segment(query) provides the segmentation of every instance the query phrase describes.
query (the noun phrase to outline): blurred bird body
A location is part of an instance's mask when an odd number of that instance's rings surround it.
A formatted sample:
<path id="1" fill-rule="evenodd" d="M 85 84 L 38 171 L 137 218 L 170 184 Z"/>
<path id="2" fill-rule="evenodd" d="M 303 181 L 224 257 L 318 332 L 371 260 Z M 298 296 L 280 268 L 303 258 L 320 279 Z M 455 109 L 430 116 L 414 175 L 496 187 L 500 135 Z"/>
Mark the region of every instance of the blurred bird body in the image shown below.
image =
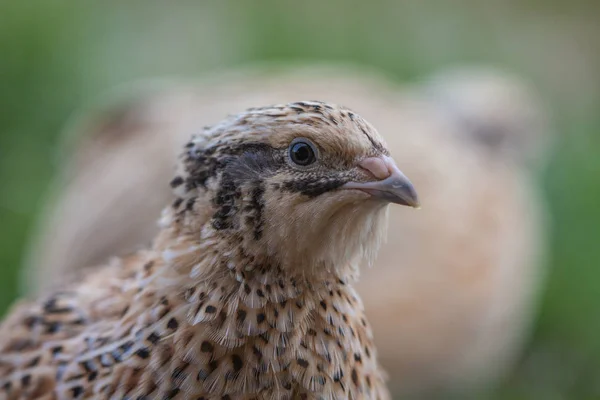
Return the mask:
<path id="1" fill-rule="evenodd" d="M 159 186 L 170 179 L 172 158 L 191 132 L 233 109 L 259 104 L 288 102 L 296 98 L 321 98 L 357 106 L 365 117 L 383 130 L 393 154 L 404 161 L 402 167 L 419 189 L 423 209 L 414 215 L 400 206 L 390 209 L 390 233 L 373 268 L 364 270 L 357 286 L 373 326 L 380 359 L 389 374 L 391 387 L 399 393 L 418 394 L 482 386 L 500 379 L 516 357 L 527 334 L 537 294 L 544 251 L 544 208 L 533 183 L 534 173 L 541 165 L 546 132 L 537 103 L 518 82 L 497 72 L 471 70 L 439 76 L 427 85 L 399 91 L 387 80 L 363 70 L 316 68 L 279 73 L 270 69 L 261 72 L 224 75 L 215 82 L 197 84 L 166 84 L 142 94 L 128 86 L 124 91 L 138 93 L 132 101 L 116 102 L 111 97 L 108 112 L 92 112 L 70 128 L 77 145 L 65 166 L 57 199 L 51 204 L 31 256 L 28 283 L 47 288 L 52 281 L 85 265 L 102 262 L 108 256 L 138 248 L 157 233 L 154 215 L 171 196 Z M 125 178 L 122 171 L 132 172 Z"/>
<path id="2" fill-rule="evenodd" d="M 371 262 L 381 240 L 387 201 L 414 206 L 417 199 L 411 185 L 392 162 L 382 140 L 372 126 L 352 111 L 318 102 L 298 102 L 287 105 L 253 109 L 207 128 L 186 144 L 175 179 L 170 181 L 176 198 L 163 212 L 160 222 L 161 229 L 150 248 L 90 270 L 78 281 L 53 291 L 36 302 L 17 305 L 0 327 L 0 399 L 128 398 L 285 399 L 388 399 L 388 394 L 361 302 L 353 287 L 359 265 Z"/>

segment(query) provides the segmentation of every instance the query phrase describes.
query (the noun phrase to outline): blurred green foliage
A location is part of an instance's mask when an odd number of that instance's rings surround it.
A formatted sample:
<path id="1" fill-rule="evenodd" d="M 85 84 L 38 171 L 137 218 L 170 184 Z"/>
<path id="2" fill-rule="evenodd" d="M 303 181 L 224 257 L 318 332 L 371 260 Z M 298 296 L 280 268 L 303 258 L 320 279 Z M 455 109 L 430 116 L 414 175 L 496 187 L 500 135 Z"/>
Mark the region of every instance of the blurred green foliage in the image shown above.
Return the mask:
<path id="1" fill-rule="evenodd" d="M 71 113 L 116 84 L 146 77 L 163 76 L 197 76 L 205 72 L 253 61 L 271 60 L 286 61 L 349 61 L 380 67 L 399 80 L 409 81 L 445 66 L 471 62 L 491 64 L 511 69 L 530 79 L 540 91 L 552 112 L 559 137 L 553 161 L 540 183 L 545 189 L 554 221 L 550 271 L 535 334 L 520 365 L 494 398 L 527 399 L 600 399 L 600 242 L 600 45 L 600 3 L 591 1 L 436 1 L 350 0 L 287 2 L 273 0 L 184 2 L 135 1 L 126 2 L 5 1 L 0 6 L 0 314 L 18 294 L 18 272 L 27 238 L 57 164 L 57 138 Z"/>

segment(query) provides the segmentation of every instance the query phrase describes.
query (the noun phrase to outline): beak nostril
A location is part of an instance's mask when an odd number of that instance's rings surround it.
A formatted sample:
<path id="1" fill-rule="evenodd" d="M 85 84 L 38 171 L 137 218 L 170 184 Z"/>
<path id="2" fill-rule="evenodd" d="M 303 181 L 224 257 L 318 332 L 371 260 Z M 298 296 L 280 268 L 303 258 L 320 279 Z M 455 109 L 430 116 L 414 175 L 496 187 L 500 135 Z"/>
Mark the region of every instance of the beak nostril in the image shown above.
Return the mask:
<path id="1" fill-rule="evenodd" d="M 385 160 L 379 157 L 368 157 L 361 161 L 358 165 L 363 169 L 367 171 L 371 174 L 377 179 L 382 180 L 390 176 L 392 172 L 389 168 Z"/>

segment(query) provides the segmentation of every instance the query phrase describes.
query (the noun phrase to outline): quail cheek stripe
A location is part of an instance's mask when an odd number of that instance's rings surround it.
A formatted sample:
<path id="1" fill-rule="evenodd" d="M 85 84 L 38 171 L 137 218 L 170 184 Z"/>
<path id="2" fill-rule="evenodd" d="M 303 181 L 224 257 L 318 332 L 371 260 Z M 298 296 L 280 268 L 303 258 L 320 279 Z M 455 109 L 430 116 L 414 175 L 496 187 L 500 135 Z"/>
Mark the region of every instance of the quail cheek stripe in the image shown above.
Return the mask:
<path id="1" fill-rule="evenodd" d="M 262 237 L 265 184 L 266 179 L 284 170 L 295 178 L 283 182 L 279 190 L 301 194 L 312 198 L 343 186 L 349 180 L 334 176 L 323 176 L 310 171 L 293 170 L 285 161 L 285 153 L 287 149 L 279 150 L 263 144 L 243 144 L 236 146 L 213 147 L 203 150 L 190 149 L 185 159 L 187 179 L 178 176 L 171 181 L 171 187 L 176 188 L 184 184 L 187 191 L 199 188 L 205 188 L 209 179 L 219 179 L 219 189 L 212 202 L 217 210 L 213 216 L 212 224 L 215 229 L 222 230 L 237 228 L 242 221 L 254 227 L 254 240 L 258 240 Z M 243 192 L 249 193 L 251 201 L 245 205 L 240 204 Z M 173 207 L 178 208 L 182 201 L 176 201 Z M 189 206 L 193 205 L 193 201 L 188 200 Z"/>
<path id="2" fill-rule="evenodd" d="M 329 191 L 337 189 L 346 183 L 347 179 L 338 178 L 332 177 L 334 178 L 317 179 L 310 177 L 306 178 L 300 177 L 301 178 L 285 181 L 283 183 L 282 188 L 289 192 L 298 192 L 311 198 L 316 197 Z"/>

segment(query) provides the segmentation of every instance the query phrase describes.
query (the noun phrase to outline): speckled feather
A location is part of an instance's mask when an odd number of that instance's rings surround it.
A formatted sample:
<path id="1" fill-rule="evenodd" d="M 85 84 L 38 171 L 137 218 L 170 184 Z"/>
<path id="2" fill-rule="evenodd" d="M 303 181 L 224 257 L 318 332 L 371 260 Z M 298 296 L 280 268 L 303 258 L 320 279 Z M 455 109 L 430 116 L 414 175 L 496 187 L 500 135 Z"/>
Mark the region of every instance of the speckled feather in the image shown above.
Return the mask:
<path id="1" fill-rule="evenodd" d="M 349 110 L 319 102 L 302 102 L 251 110 L 232 117 L 194 137 L 184 150 L 176 177 L 171 182 L 177 200 L 163 211 L 161 231 L 151 248 L 114 261 L 36 302 L 17 304 L 0 327 L 0 399 L 79 399 L 83 398 L 240 399 L 387 399 L 388 395 L 361 301 L 352 287 L 358 263 L 370 262 L 382 236 L 383 207 L 361 192 L 334 190 L 346 182 L 370 177 L 352 167 L 363 157 L 388 153 L 381 138 L 367 122 Z M 286 160 L 286 146 L 298 135 L 311 139 L 319 148 L 319 166 L 309 170 L 293 169 Z"/>

